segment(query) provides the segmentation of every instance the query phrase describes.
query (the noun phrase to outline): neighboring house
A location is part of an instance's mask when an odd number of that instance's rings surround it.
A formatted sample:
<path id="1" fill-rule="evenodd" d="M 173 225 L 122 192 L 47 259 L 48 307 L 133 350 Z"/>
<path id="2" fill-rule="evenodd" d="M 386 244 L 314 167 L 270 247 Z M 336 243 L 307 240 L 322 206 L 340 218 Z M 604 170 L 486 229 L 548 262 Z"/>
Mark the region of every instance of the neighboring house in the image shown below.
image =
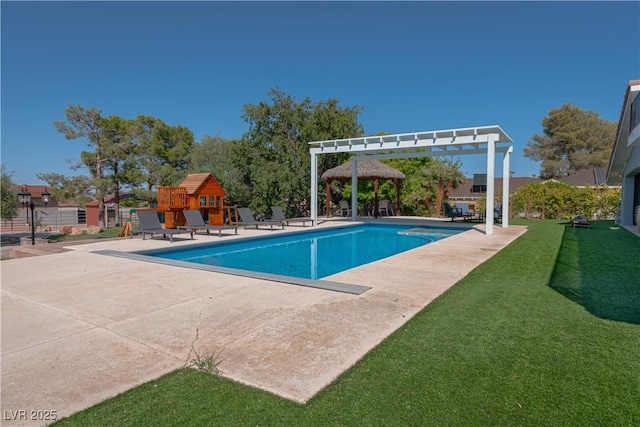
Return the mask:
<path id="1" fill-rule="evenodd" d="M 79 206 L 75 200 L 71 199 L 61 200 L 58 203 L 56 222 L 61 225 L 86 225 L 86 209 Z"/>
<path id="2" fill-rule="evenodd" d="M 49 190 L 49 186 L 39 185 L 26 185 L 26 188 L 31 194 L 31 198 L 34 204 L 34 218 L 36 225 L 40 226 L 42 230 L 46 230 L 50 229 L 55 230 L 64 225 L 68 225 L 83 224 L 85 220 L 84 210 L 79 208 L 74 201 L 57 200 L 51 194 L 49 203 L 45 206 L 42 200 L 42 193 Z M 17 216 L 11 221 L 2 221 L 2 231 L 20 231 L 29 229 L 31 221 L 29 210 L 19 203 L 16 196 Z M 16 193 L 25 187 L 25 185 L 15 185 L 15 191 Z"/>
<path id="3" fill-rule="evenodd" d="M 16 194 L 24 188 L 31 194 L 31 200 L 37 208 L 43 207 L 45 206 L 42 200 L 42 193 L 46 191 L 50 193 L 48 186 L 42 185 L 28 185 L 15 185 L 14 190 Z M 58 201 L 54 199 L 54 197 L 50 195 L 49 202 L 46 207 L 58 207 Z M 18 200 L 16 196 L 16 205 L 19 209 L 24 207 L 18 202 Z"/>
<path id="4" fill-rule="evenodd" d="M 115 208 L 115 195 L 106 195 L 103 200 L 104 209 L 107 220 L 106 222 L 106 226 L 111 227 L 117 225 L 121 225 L 124 219 L 128 218 L 128 210 L 120 209 L 120 213 L 116 213 Z M 87 226 L 100 226 L 99 217 L 99 200 L 94 200 L 86 205 L 86 222 Z M 133 198 L 135 198 L 135 194 L 125 193 L 121 193 L 119 198 L 120 202 Z M 116 216 L 120 216 L 120 218 L 116 220 Z"/>
<path id="5" fill-rule="evenodd" d="M 640 209 L 640 95 L 640 80 L 630 80 L 628 84 L 625 93 L 614 146 L 607 173 L 607 184 L 615 186 L 621 186 L 621 202 L 619 223 L 624 226 L 637 225 L 638 213 Z"/>
<path id="6" fill-rule="evenodd" d="M 87 204 L 86 209 L 81 208 L 74 200 L 56 200 L 52 195 L 46 207 L 42 201 L 42 193 L 50 187 L 42 185 L 26 185 L 27 189 L 31 194 L 31 198 L 34 204 L 34 221 L 45 229 L 51 229 L 55 230 L 64 225 L 99 225 L 98 201 L 95 200 Z M 17 215 L 12 222 L 2 220 L 3 230 L 19 231 L 30 227 L 30 214 L 26 208 L 19 203 L 16 196 Z M 114 206 L 115 198 L 111 195 L 104 197 L 104 205 L 108 220 L 107 225 L 112 226 L 121 222 L 128 217 L 128 210 L 120 210 L 121 219 L 117 221 Z M 132 194 L 121 193 L 120 201 L 136 197 Z M 15 192 L 20 191 L 25 185 L 15 185 Z"/>
<path id="7" fill-rule="evenodd" d="M 592 168 L 582 170 L 574 174 L 558 178 L 557 181 L 565 183 L 575 187 L 596 187 L 602 185 L 607 185 L 606 178 L 606 168 Z"/>
<path id="8" fill-rule="evenodd" d="M 21 190 L 26 189 L 31 195 L 31 200 L 34 205 L 34 219 L 36 224 L 48 225 L 55 222 L 55 214 L 58 210 L 58 202 L 54 197 L 50 195 L 48 204 L 45 206 L 42 200 L 42 193 L 46 191 L 50 193 L 48 186 L 42 185 L 28 185 L 15 185 L 14 190 L 16 194 Z M 30 227 L 31 221 L 30 212 L 28 208 L 20 204 L 16 196 L 17 216 L 13 219 L 12 223 L 18 226 L 17 229 Z"/>
<path id="9" fill-rule="evenodd" d="M 467 178 L 465 182 L 458 187 L 449 191 L 448 199 L 453 202 L 460 202 L 469 203 L 469 210 L 480 210 L 478 203 L 478 199 L 486 197 L 486 174 L 475 174 L 473 178 Z M 542 179 L 529 177 L 511 177 L 509 181 L 509 189 L 511 194 L 523 186 L 532 182 L 542 183 Z M 495 187 L 497 194 L 502 191 L 503 179 L 500 177 L 495 179 Z"/>
<path id="10" fill-rule="evenodd" d="M 606 168 L 593 168 L 580 171 L 574 174 L 563 177 L 556 180 L 544 180 L 539 178 L 523 177 L 510 177 L 510 193 L 512 194 L 525 185 L 532 183 L 541 183 L 549 181 L 559 181 L 575 187 L 596 187 L 602 185 L 606 185 Z M 471 210 L 479 210 L 478 199 L 486 197 L 486 176 L 483 174 L 477 174 L 472 178 L 467 178 L 465 183 L 450 192 L 448 199 L 453 202 L 461 202 L 468 203 Z M 502 178 L 496 178 L 495 187 L 499 193 L 502 188 Z"/>

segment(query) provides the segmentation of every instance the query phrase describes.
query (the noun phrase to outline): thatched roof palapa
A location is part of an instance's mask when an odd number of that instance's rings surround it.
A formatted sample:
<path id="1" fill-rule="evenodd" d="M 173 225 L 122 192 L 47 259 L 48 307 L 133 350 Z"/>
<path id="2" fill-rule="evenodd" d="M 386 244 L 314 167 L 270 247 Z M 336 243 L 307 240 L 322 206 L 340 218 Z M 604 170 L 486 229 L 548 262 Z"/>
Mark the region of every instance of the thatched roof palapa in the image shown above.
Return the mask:
<path id="1" fill-rule="evenodd" d="M 404 180 L 406 177 L 402 172 L 377 160 L 361 160 L 357 162 L 357 173 L 358 179 L 371 180 L 381 179 Z M 330 181 L 336 180 L 343 181 L 350 181 L 352 172 L 352 164 L 350 159 L 349 161 L 324 172 L 321 177 L 323 180 Z"/>
<path id="2" fill-rule="evenodd" d="M 357 162 L 357 178 L 364 180 L 371 180 L 375 181 L 374 190 L 375 195 L 374 206 L 374 216 L 379 217 L 378 202 L 378 181 L 382 179 L 394 181 L 397 189 L 396 194 L 396 215 L 400 215 L 400 184 L 406 177 L 402 172 L 377 160 L 361 160 Z M 327 182 L 326 189 L 327 217 L 329 216 L 330 208 L 330 182 L 335 180 L 347 182 L 352 180 L 352 164 L 350 159 L 348 162 L 326 171 L 320 177 Z"/>

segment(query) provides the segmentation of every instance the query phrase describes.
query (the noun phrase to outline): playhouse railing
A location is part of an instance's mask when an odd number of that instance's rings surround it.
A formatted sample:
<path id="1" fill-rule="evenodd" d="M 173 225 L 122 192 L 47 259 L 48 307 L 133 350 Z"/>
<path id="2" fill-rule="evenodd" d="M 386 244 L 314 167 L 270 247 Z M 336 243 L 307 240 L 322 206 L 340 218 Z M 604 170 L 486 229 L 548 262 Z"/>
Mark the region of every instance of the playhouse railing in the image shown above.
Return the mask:
<path id="1" fill-rule="evenodd" d="M 187 191 L 185 187 L 174 187 L 158 186 L 158 208 L 160 209 L 181 208 L 188 208 L 187 195 Z"/>

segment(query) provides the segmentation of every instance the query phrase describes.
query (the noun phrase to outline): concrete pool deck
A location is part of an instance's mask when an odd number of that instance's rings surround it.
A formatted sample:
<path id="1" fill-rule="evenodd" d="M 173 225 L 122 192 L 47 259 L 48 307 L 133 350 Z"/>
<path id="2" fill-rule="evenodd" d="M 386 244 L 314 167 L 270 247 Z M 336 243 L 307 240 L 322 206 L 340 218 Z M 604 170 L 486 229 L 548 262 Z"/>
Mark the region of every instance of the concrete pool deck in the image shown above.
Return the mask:
<path id="1" fill-rule="evenodd" d="M 476 224 L 470 231 L 369 264 L 330 276 L 327 280 L 372 287 L 360 296 L 257 279 L 112 257 L 91 252 L 101 250 L 131 251 L 163 247 L 174 247 L 195 242 L 177 235 L 173 244 L 166 240 L 121 239 L 71 246 L 68 252 L 1 262 L 1 381 L 2 425 L 42 425 L 46 422 L 32 419 L 30 411 L 55 411 L 59 419 L 186 365 L 193 356 L 192 345 L 200 356 L 222 351 L 220 367 L 222 376 L 303 404 L 429 303 L 474 269 L 525 232 L 525 226 L 495 227 L 493 237 L 483 234 L 484 224 Z M 221 240 L 299 230 L 303 227 L 291 226 L 283 230 L 239 230 L 238 236 L 223 236 Z M 218 241 L 217 235 L 195 235 L 196 242 Z M 436 226 L 471 226 L 466 224 L 437 221 Z M 412 224 L 431 224 L 435 222 L 410 220 Z M 319 226 L 336 225 L 333 220 Z"/>

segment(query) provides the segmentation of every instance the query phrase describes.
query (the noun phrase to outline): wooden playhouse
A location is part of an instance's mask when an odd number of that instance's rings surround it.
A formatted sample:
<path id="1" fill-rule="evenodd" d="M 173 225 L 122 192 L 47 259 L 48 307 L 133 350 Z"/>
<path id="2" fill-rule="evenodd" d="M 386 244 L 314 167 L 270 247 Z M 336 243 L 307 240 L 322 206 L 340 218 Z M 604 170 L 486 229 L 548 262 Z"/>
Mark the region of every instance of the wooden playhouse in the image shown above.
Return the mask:
<path id="1" fill-rule="evenodd" d="M 224 198 L 227 194 L 214 177 L 209 173 L 201 173 L 199 174 L 189 174 L 179 186 L 174 187 L 162 186 L 158 187 L 158 204 L 157 211 L 164 214 L 164 222 L 166 229 L 186 225 L 186 220 L 182 210 L 200 210 L 211 225 L 223 225 L 225 221 L 231 223 L 231 206 L 224 206 Z M 225 219 L 225 211 L 227 214 Z"/>

